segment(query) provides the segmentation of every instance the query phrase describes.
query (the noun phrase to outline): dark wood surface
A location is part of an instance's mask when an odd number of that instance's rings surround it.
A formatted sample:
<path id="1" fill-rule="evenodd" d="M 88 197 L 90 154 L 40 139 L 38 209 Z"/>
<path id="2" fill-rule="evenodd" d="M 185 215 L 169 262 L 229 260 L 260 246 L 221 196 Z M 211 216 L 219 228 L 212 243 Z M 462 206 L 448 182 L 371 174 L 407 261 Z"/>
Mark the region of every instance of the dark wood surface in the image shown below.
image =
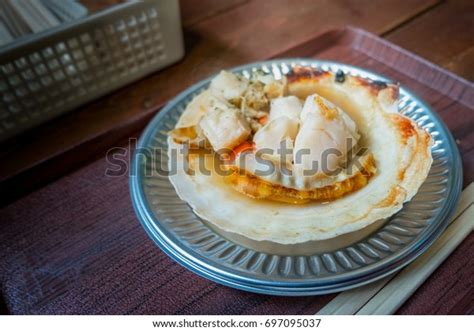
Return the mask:
<path id="1" fill-rule="evenodd" d="M 288 55 L 325 57 L 376 68 L 380 72 L 402 81 L 426 98 L 448 124 L 458 142 L 463 157 L 465 185 L 471 181 L 474 168 L 473 137 L 472 89 L 464 95 L 464 103 L 456 103 L 455 89 L 439 90 L 439 86 L 433 87 L 383 65 L 384 59 L 367 61 L 361 51 L 349 58 L 338 58 L 339 54 L 331 45 L 348 37 L 327 36 L 314 41 L 315 36 L 329 28 L 352 24 L 357 25 L 397 43 L 466 78 L 472 78 L 472 1 L 298 1 L 298 6 L 289 1 L 187 1 L 181 1 L 187 55 L 181 62 L 161 71 L 2 145 L 1 182 L 2 204 L 10 204 L 1 211 L 5 239 L 16 238 L 11 247 L 5 247 L 3 255 L 25 250 L 24 260 L 15 267 L 30 265 L 30 276 L 34 281 L 51 283 L 50 279 L 35 276 L 33 268 L 50 268 L 49 272 L 64 276 L 69 271 L 57 256 L 59 248 L 70 247 L 78 256 L 83 255 L 85 265 L 91 264 L 102 273 L 132 257 L 148 260 L 144 264 L 155 262 L 160 266 L 167 259 L 144 236 L 131 210 L 125 178 L 114 182 L 103 178 L 104 152 L 108 147 L 123 143 L 124 139 L 137 134 L 160 106 L 182 89 L 222 68 L 284 54 Z M 41 302 L 29 302 L 22 307 L 10 305 L 18 294 L 29 295 L 20 291 L 30 288 L 23 269 L 13 270 L 3 263 L 0 278 L 7 308 L 13 313 L 42 312 L 94 313 L 94 308 L 101 312 L 137 312 L 160 313 L 150 302 L 134 311 L 120 306 L 122 310 L 99 310 L 116 296 L 105 292 L 98 296 L 77 285 L 48 288 L 56 294 L 48 302 L 48 296 L 43 296 Z M 231 300 L 257 306 L 245 312 L 280 313 L 312 312 L 329 300 L 330 296 L 313 299 L 290 299 L 295 309 L 289 309 L 281 299 L 247 294 L 219 287 L 182 270 L 172 264 L 183 278 L 189 277 L 201 294 L 190 291 L 193 304 L 160 312 L 218 313 L 237 312 Z M 427 301 L 433 289 L 446 288 L 446 282 L 454 277 L 458 263 L 472 267 L 472 235 L 462 245 L 470 254 L 456 253 L 430 278 L 399 312 L 404 313 L 472 313 L 472 301 L 453 293 L 472 293 L 472 283 L 467 276 L 448 291 L 437 292 L 438 301 L 450 303 L 436 306 Z M 111 252 L 99 245 L 97 240 L 107 238 L 108 244 L 118 251 L 116 239 L 126 230 L 132 232 L 131 255 L 123 252 L 101 266 L 90 259 L 105 259 Z M 91 257 L 79 243 L 88 232 L 99 231 L 104 237 L 91 239 L 88 243 L 97 250 L 97 257 Z M 145 291 L 150 301 L 160 291 L 153 286 Z M 108 221 L 116 222 L 125 228 L 108 227 Z M 95 287 L 101 285 L 93 275 L 88 275 Z M 67 299 L 80 294 L 81 304 Z M 69 235 L 74 235 L 71 242 L 81 247 L 65 244 Z M 158 278 L 164 287 L 171 277 Z M 220 301 L 215 298 L 219 292 L 228 297 Z M 119 289 L 120 294 L 126 296 L 130 289 Z M 132 279 L 140 283 L 140 275 L 132 275 Z M 34 237 L 39 238 L 37 243 L 26 243 Z M 102 204 L 106 204 L 111 214 L 105 213 Z M 167 274 L 159 266 L 154 272 Z M 45 252 L 45 257 L 38 256 L 35 252 Z M 80 276 L 73 281 L 85 281 Z M 216 305 L 224 302 L 220 311 Z M 180 285 L 189 285 L 182 279 Z M 16 285 L 19 292 L 12 292 Z"/>
<path id="2" fill-rule="evenodd" d="M 442 66 L 455 73 L 469 80 L 474 80 L 474 1 L 470 0 L 457 0 L 453 1 L 447 1 L 442 3 L 387 35 L 387 39 L 437 64 Z"/>

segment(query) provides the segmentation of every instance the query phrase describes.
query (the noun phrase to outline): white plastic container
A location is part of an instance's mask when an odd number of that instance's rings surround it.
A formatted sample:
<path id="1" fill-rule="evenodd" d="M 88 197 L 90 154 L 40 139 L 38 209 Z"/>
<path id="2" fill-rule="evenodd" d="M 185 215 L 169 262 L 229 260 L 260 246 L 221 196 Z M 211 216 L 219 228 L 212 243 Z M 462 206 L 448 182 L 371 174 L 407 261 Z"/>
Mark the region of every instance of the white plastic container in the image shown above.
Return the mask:
<path id="1" fill-rule="evenodd" d="M 177 61 L 183 57 L 184 49 L 178 0 L 150 0 L 141 2 L 130 2 L 115 6 L 96 14 L 41 33 L 27 36 L 0 49 L 0 141 L 4 140 L 123 86 Z"/>

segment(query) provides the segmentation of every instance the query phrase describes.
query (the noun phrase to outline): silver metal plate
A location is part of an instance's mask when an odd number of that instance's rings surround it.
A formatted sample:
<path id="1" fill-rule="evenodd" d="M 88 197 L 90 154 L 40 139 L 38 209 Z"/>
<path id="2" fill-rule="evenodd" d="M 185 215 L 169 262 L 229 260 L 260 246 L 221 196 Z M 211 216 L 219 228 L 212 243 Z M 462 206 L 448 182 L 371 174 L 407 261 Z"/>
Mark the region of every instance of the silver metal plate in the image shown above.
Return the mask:
<path id="1" fill-rule="evenodd" d="M 462 170 L 459 153 L 451 135 L 437 115 L 420 99 L 405 88 L 400 89 L 399 111 L 414 120 L 431 134 L 435 142 L 432 148 L 433 164 L 428 177 L 416 196 L 395 215 L 367 233 L 341 246 L 313 253 L 287 254 L 281 250 L 271 253 L 267 250 L 256 248 L 250 244 L 215 231 L 195 215 L 184 201 L 180 200 L 166 175 L 148 175 L 158 162 L 167 167 L 167 132 L 172 129 L 189 102 L 210 84 L 210 78 L 187 89 L 170 102 L 149 124 L 140 140 L 133 159 L 130 177 L 130 187 L 134 207 L 142 225 L 155 243 L 172 258 L 195 273 L 222 284 L 244 290 L 275 295 L 312 295 L 342 291 L 372 282 L 398 270 L 412 261 L 429 247 L 447 226 L 449 216 L 453 212 L 461 190 Z M 326 61 L 299 59 L 287 59 L 249 64 L 231 70 L 248 76 L 252 71 L 260 69 L 273 74 L 277 79 L 297 65 L 312 67 L 335 72 L 342 69 L 346 74 L 377 80 L 389 81 L 386 77 L 353 66 Z M 158 149 L 163 151 L 154 159 L 149 156 Z"/>

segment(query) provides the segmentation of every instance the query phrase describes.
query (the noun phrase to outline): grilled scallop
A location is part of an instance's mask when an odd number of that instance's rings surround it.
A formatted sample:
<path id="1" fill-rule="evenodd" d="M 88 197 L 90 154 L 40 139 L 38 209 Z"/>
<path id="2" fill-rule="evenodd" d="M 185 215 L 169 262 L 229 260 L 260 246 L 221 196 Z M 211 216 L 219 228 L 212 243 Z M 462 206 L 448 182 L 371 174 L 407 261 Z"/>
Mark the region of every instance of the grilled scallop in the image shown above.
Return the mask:
<path id="1" fill-rule="evenodd" d="M 245 138 L 243 124 L 227 137 L 221 134 L 218 139 L 243 141 L 234 148 L 234 158 L 224 160 L 215 153 L 191 153 L 185 156 L 177 152 L 179 165 L 188 157 L 191 167 L 197 167 L 192 176 L 178 166 L 178 173 L 170 178 L 179 196 L 191 206 L 196 214 L 225 231 L 239 234 L 254 240 L 266 240 L 283 244 L 290 244 L 327 239 L 363 228 L 381 219 L 389 217 L 402 208 L 403 203 L 411 199 L 426 178 L 432 162 L 430 149 L 432 142 L 430 135 L 410 119 L 397 112 L 398 85 L 343 75 L 302 67 L 295 68 L 280 83 L 285 95 L 265 96 L 269 101 L 269 109 L 264 111 L 267 120 Z M 329 163 L 340 171 L 306 176 L 299 171 L 295 152 L 305 149 L 309 154 L 300 165 L 305 171 L 313 161 L 321 161 L 321 153 L 330 148 L 339 152 Z M 258 156 L 258 148 L 265 147 L 274 150 L 276 143 L 282 141 L 293 147 L 292 159 L 277 160 Z M 199 107 L 210 108 L 201 100 L 184 112 L 181 120 L 206 128 L 209 141 L 213 125 L 206 125 Z M 169 137 L 170 162 L 172 149 L 183 149 L 185 145 Z M 210 171 L 210 175 L 199 170 L 196 164 L 202 161 Z M 240 109 L 248 124 L 261 118 L 248 118 L 248 114 Z M 305 102 L 301 110 L 297 105 L 300 100 Z"/>

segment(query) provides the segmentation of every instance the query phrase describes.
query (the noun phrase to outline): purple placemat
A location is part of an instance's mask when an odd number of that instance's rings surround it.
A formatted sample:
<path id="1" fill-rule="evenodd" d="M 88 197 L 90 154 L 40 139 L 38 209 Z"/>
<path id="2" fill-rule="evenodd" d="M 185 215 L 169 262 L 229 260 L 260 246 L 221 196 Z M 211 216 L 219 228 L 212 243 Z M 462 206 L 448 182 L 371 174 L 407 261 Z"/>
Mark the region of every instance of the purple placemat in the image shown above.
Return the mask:
<path id="1" fill-rule="evenodd" d="M 276 297 L 248 293 L 219 285 L 193 274 L 170 259 L 146 235 L 133 211 L 129 194 L 127 176 L 113 178 L 104 176 L 107 165 L 106 159 L 100 159 L 72 174 L 64 177 L 18 201 L 0 211 L 0 281 L 2 293 L 9 312 L 13 314 L 312 314 L 332 299 L 333 295 L 298 298 Z"/>

